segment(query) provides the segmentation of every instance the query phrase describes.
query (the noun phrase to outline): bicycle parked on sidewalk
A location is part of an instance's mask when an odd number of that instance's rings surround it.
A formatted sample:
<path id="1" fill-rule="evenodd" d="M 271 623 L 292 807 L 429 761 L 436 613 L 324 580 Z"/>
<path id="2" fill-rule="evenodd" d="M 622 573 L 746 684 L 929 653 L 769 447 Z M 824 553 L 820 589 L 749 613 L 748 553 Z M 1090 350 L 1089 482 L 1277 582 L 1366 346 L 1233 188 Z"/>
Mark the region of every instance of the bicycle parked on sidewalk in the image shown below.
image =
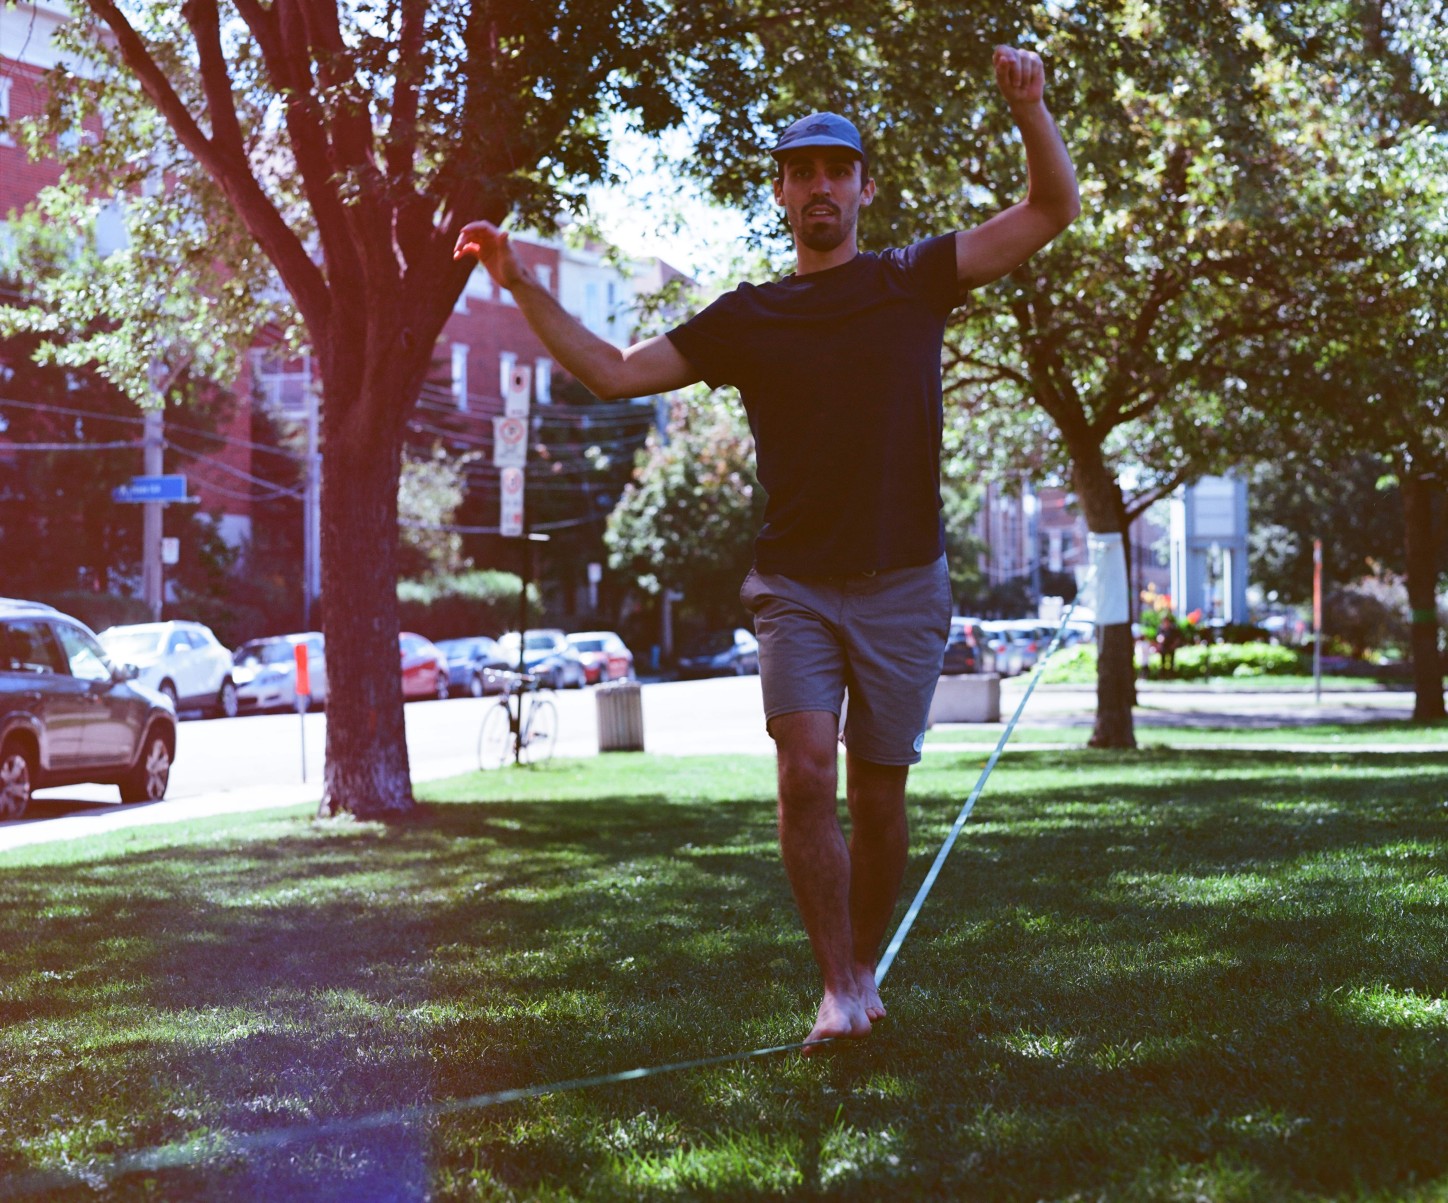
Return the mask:
<path id="1" fill-rule="evenodd" d="M 478 745 L 478 759 L 480 770 L 498 769 L 508 763 L 535 765 L 546 764 L 552 756 L 558 733 L 558 714 L 552 690 L 542 686 L 535 675 L 515 672 L 497 673 L 504 686 L 497 703 L 488 708 L 481 727 Z"/>

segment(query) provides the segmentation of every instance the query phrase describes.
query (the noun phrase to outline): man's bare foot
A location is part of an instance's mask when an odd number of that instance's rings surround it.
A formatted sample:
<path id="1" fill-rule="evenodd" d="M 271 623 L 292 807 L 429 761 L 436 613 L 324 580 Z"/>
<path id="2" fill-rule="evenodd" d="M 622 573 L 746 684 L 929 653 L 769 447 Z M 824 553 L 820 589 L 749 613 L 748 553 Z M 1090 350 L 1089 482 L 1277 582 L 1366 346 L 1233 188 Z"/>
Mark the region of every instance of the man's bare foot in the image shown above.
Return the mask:
<path id="1" fill-rule="evenodd" d="M 814 1027 L 806 1038 L 806 1046 L 802 1051 L 805 1056 L 815 1055 L 823 1051 L 828 1045 L 813 1045 L 810 1043 L 830 1039 L 858 1039 L 870 1035 L 871 1022 L 863 1001 L 859 996 L 835 994 L 827 991 L 820 1005 Z"/>
<path id="2" fill-rule="evenodd" d="M 877 987 L 873 965 L 857 964 L 855 968 L 857 988 L 869 1019 L 872 1023 L 883 1019 L 887 1013 Z"/>

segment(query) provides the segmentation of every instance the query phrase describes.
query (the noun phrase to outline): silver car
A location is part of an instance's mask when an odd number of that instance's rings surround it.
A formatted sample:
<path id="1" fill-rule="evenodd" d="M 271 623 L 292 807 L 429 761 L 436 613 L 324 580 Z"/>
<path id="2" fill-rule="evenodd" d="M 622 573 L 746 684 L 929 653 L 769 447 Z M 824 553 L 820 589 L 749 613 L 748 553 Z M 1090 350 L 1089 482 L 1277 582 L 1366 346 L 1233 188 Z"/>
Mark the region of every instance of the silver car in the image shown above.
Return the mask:
<path id="1" fill-rule="evenodd" d="M 311 705 L 320 706 L 326 704 L 328 689 L 324 636 L 316 631 L 250 640 L 234 652 L 232 673 L 236 682 L 239 706 L 243 713 L 295 709 L 297 704 L 297 647 L 306 646 Z"/>
<path id="2" fill-rule="evenodd" d="M 201 623 L 186 621 L 167 621 L 110 627 L 98 636 L 113 664 L 135 666 L 137 681 L 169 697 L 177 710 L 198 709 L 212 717 L 233 717 L 238 711 L 236 690 L 231 671 L 232 653 Z"/>

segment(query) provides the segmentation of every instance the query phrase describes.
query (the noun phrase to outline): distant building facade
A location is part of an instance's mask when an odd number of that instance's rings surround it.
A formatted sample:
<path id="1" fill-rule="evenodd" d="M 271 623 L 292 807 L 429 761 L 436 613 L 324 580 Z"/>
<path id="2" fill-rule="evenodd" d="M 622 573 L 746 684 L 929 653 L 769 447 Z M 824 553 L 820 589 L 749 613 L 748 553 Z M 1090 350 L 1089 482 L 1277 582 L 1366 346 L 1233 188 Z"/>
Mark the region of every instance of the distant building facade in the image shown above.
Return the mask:
<path id="1" fill-rule="evenodd" d="M 630 407 L 601 406 L 561 373 L 509 295 L 481 267 L 472 273 L 437 341 L 433 372 L 409 425 L 409 443 L 423 453 L 434 445 L 477 456 L 468 473 L 470 500 L 466 528 L 485 536 L 497 523 L 497 473 L 492 467 L 492 419 L 501 413 L 504 385 L 517 368 L 527 368 L 532 402 L 543 438 L 586 444 L 602 424 L 627 464 L 655 418 L 652 398 Z M 186 473 L 191 490 L 227 542 L 243 549 L 250 542 L 258 506 L 267 504 L 275 490 L 255 487 L 263 484 L 252 433 L 252 407 L 258 401 L 286 423 L 306 424 L 315 404 L 316 384 L 310 360 L 283 352 L 276 340 L 263 339 L 248 355 L 239 379 L 228 384 L 236 402 L 214 438 L 203 446 L 187 440 L 187 454 L 168 446 L 165 471 Z M 681 274 L 660 260 L 618 264 L 605 247 L 589 243 L 577 247 L 559 238 L 519 235 L 513 239 L 523 261 L 569 312 L 595 333 L 622 347 L 635 340 L 640 297 Z M 0 6 L 0 116 L 19 121 L 41 112 L 47 100 L 45 72 L 62 61 L 53 36 L 70 15 L 62 2 L 43 0 L 37 3 Z M 540 476 L 536 492 L 539 514 L 566 515 L 570 501 L 578 501 L 578 515 L 558 522 L 592 522 L 600 536 L 608 493 L 589 484 L 585 463 L 566 461 L 560 453 Z M 0 133 L 0 216 L 25 208 L 43 188 L 60 180 L 57 159 L 30 160 L 17 139 Z M 124 230 L 116 210 L 103 221 L 100 236 L 111 248 L 120 245 Z M 185 411 L 170 411 L 167 422 L 186 423 Z M 143 471 L 139 452 L 135 472 Z"/>
<path id="2" fill-rule="evenodd" d="M 989 596 L 1001 599 L 995 609 L 1021 611 L 1001 616 L 1017 617 L 1038 612 L 1044 598 L 1072 597 L 1090 569 L 1089 529 L 1072 493 L 1061 486 L 1036 485 L 1024 477 L 1008 486 L 992 484 L 985 487 L 973 532 L 983 547 L 979 565 Z M 1130 531 L 1130 560 L 1128 566 L 1132 589 L 1134 618 L 1143 592 L 1166 594 L 1171 585 L 1166 526 L 1156 521 L 1152 509 L 1134 519 Z"/>

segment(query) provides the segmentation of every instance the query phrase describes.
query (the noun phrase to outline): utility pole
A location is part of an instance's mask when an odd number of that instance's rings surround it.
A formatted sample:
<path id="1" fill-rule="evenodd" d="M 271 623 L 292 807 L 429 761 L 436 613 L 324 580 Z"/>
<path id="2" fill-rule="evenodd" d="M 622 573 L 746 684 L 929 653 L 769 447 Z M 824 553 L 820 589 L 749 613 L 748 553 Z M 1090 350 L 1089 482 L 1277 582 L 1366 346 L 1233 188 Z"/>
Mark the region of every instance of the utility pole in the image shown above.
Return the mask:
<path id="1" fill-rule="evenodd" d="M 306 455 L 303 488 L 304 554 L 303 589 L 303 629 L 311 629 L 313 608 L 320 593 L 320 481 L 321 463 L 319 447 L 319 399 L 313 376 L 311 355 L 305 355 Z"/>
<path id="2" fill-rule="evenodd" d="M 143 504 L 142 561 L 142 596 L 154 622 L 161 619 L 164 600 L 163 591 L 162 541 L 164 504 L 160 501 L 148 501 Z M 145 411 L 143 430 L 144 475 L 159 476 L 163 473 L 164 443 L 164 410 L 159 407 Z"/>

